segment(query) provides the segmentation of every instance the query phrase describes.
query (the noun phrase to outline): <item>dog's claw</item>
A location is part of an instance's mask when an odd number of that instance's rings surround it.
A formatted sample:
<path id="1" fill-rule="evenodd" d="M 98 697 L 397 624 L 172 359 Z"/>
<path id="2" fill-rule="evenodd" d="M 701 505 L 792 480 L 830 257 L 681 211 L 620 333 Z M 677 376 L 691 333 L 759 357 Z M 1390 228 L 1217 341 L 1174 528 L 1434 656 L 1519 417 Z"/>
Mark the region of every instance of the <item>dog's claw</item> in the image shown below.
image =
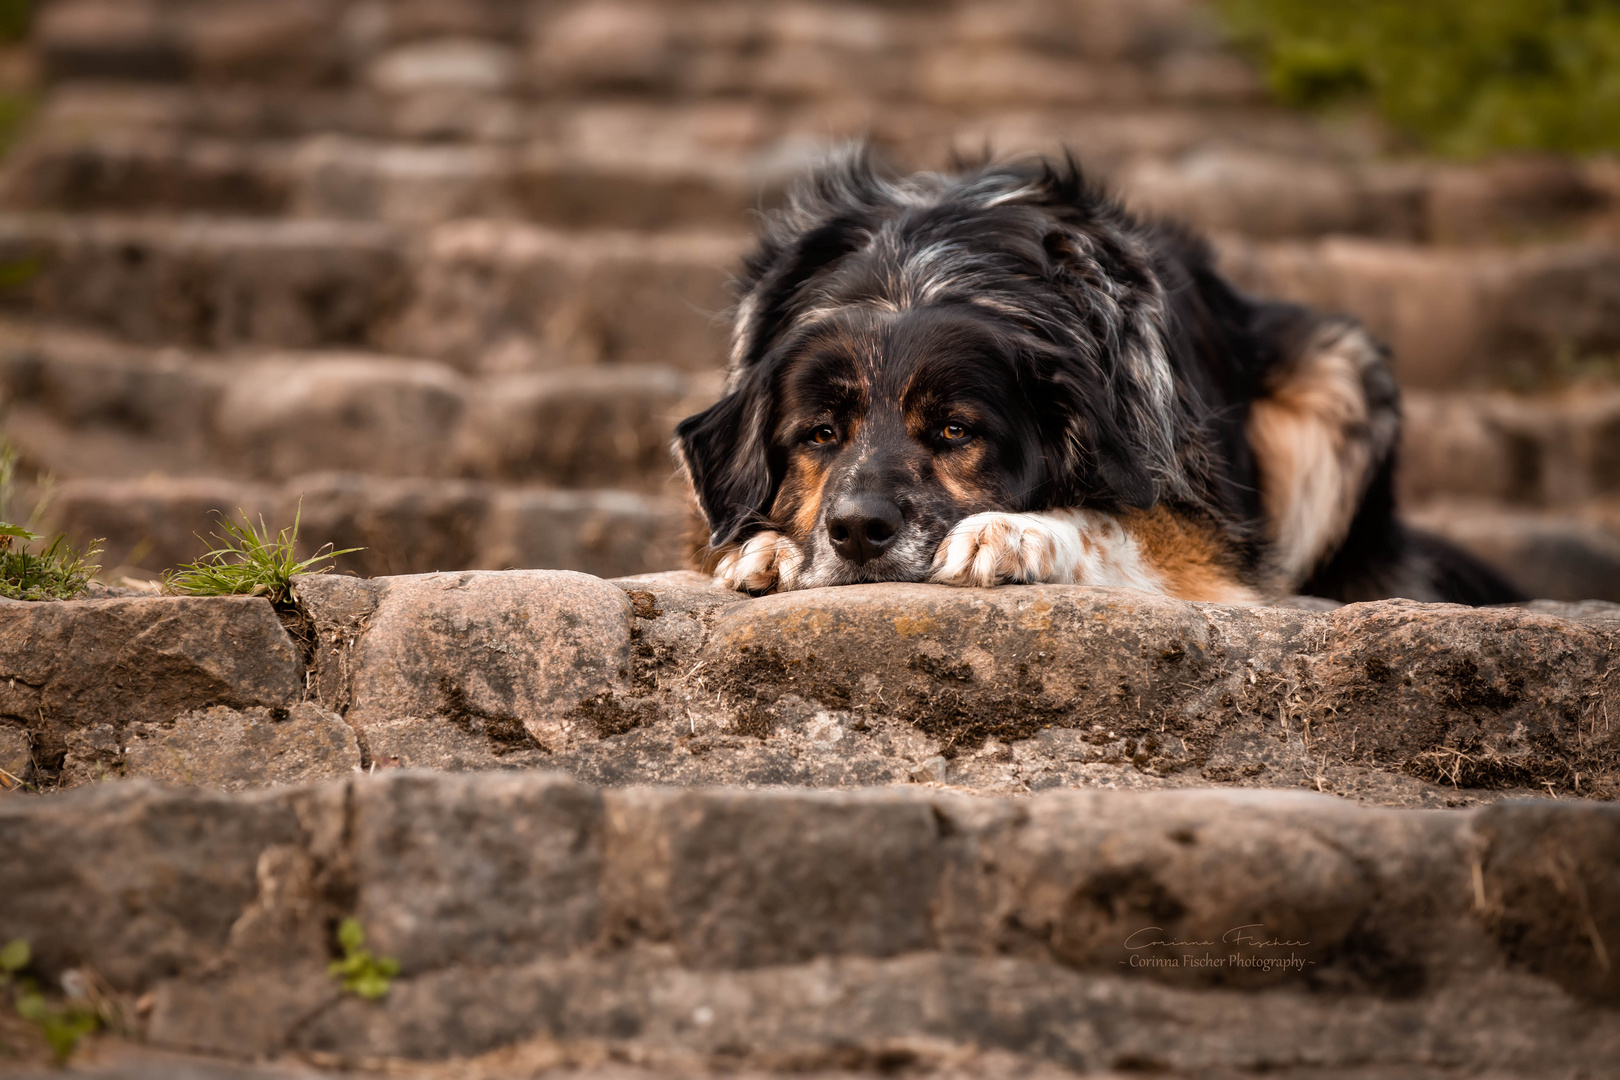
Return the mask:
<path id="1" fill-rule="evenodd" d="M 802 559 L 797 547 L 788 537 L 771 530 L 754 535 L 722 558 L 715 569 L 714 580 L 718 587 L 755 594 L 765 593 L 777 588 L 790 588 L 794 571 Z"/>

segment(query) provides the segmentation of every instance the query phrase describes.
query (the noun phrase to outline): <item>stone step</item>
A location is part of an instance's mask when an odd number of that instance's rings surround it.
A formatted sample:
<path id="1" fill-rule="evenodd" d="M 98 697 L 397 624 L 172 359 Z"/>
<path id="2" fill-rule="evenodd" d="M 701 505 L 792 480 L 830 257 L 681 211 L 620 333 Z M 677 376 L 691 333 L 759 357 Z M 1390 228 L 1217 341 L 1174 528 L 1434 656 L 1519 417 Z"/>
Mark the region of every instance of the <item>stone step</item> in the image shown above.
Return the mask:
<path id="1" fill-rule="evenodd" d="M 16 857 L 0 865 L 0 924 L 33 943 L 34 969 L 53 988 L 69 973 L 93 969 L 112 995 L 146 1004 L 130 1026 L 151 1047 L 243 1058 L 283 1057 L 422 1076 L 535 1074 L 556 1064 L 636 1062 L 604 1075 L 876 1075 L 878 1062 L 945 1076 L 1242 1075 L 1378 1077 L 1604 1075 L 1620 1050 L 1620 1029 L 1610 1022 L 1618 979 L 1600 943 L 1620 937 L 1620 819 L 1612 805 L 1516 802 L 1445 814 L 1363 809 L 1304 794 L 1067 792 L 1009 801 L 922 791 L 795 793 L 731 790 L 594 790 L 553 775 L 440 776 L 396 772 L 253 796 L 120 783 L 61 797 L 0 802 L 0 836 Z M 352 916 L 375 954 L 398 959 L 399 973 L 376 1002 L 344 994 L 325 966 L 338 953 L 331 928 Z M 224 1076 L 268 1078 L 239 1066 Z"/>
<path id="2" fill-rule="evenodd" d="M 398 574 L 469 568 L 546 567 L 610 575 L 646 572 L 683 564 L 688 554 L 687 537 L 692 527 L 685 499 L 615 490 L 560 490 L 468 480 L 392 478 L 329 472 L 298 476 L 277 485 L 205 477 L 69 480 L 56 485 L 42 526 L 50 532 L 63 531 L 80 544 L 102 537 L 104 578 L 155 578 L 160 572 L 195 560 L 211 546 L 219 514 L 262 520 L 275 530 L 290 526 L 301 515 L 299 555 L 310 556 L 322 545 L 365 550 L 338 558 L 339 568 L 360 574 Z"/>
<path id="3" fill-rule="evenodd" d="M 132 78 L 206 85 L 248 83 L 283 87 L 357 84 L 394 94 L 508 91 L 556 96 L 609 92 L 670 96 L 751 95 L 787 99 L 864 97 L 962 103 L 1067 104 L 1149 100 L 1254 100 L 1260 92 L 1260 78 L 1180 2 L 1144 7 L 1118 2 L 1075 5 L 1025 2 L 1010 18 L 1005 4 L 963 4 L 947 14 L 887 4 L 755 5 L 728 0 L 674 4 L 512 5 L 498 16 L 462 20 L 394 18 L 399 6 L 293 0 L 269 8 L 246 0 L 202 5 L 141 3 L 137 0 L 58 0 L 41 12 L 32 37 L 48 78 Z"/>
<path id="4" fill-rule="evenodd" d="M 612 365 L 563 368 L 532 374 L 465 374 L 442 363 L 358 352 L 211 353 L 137 347 L 96 335 L 16 320 L 0 320 L 0 394 L 5 395 L 7 438 L 30 462 L 60 478 L 209 475 L 278 480 L 323 468 L 387 476 L 452 477 L 662 491 L 672 472 L 668 449 L 675 422 L 711 403 L 719 394 L 718 373 L 688 373 L 664 366 Z M 1399 476 L 1401 499 L 1410 506 L 1456 497 L 1528 509 L 1578 508 L 1620 494 L 1620 386 L 1591 382 L 1548 394 L 1407 391 Z"/>
<path id="5" fill-rule="evenodd" d="M 847 131 L 768 128 L 762 118 L 736 116 L 728 131 L 682 111 L 607 109 L 577 112 L 547 137 L 508 146 L 380 141 L 325 134 L 293 142 L 247 142 L 120 126 L 99 132 L 49 126 L 9 157 L 0 201 L 12 209 L 115 212 L 183 211 L 367 219 L 427 225 L 455 217 L 515 217 L 571 227 L 743 229 L 751 209 L 778 204 L 783 187 Z M 1183 220 L 1202 230 L 1271 238 L 1347 233 L 1417 241 L 1477 239 L 1559 229 L 1613 230 L 1620 174 L 1611 164 L 1509 159 L 1478 166 L 1343 161 L 1221 147 L 1177 155 L 1087 158 L 1137 210 Z"/>
<path id="6" fill-rule="evenodd" d="M 1566 600 L 1590 599 L 1620 602 L 1620 500 L 1610 497 L 1552 511 L 1531 507 L 1455 497 L 1438 499 L 1410 507 L 1404 515 L 1411 524 L 1449 539 L 1467 549 L 1501 571 L 1527 595 Z"/>
<path id="7" fill-rule="evenodd" d="M 706 233 L 563 232 L 499 221 L 451 222 L 416 238 L 396 227 L 373 222 L 229 220 L 0 215 L 0 263 L 13 267 L 3 303 L 9 310 L 106 329 L 135 341 L 211 347 L 364 345 L 401 355 L 443 360 L 466 371 L 535 370 L 566 362 L 660 363 L 695 371 L 714 368 L 723 356 L 725 280 L 747 246 L 743 237 Z M 1543 378 L 1564 359 L 1620 349 L 1620 244 L 1594 241 L 1546 244 L 1511 250 L 1440 249 L 1346 238 L 1261 244 L 1229 237 L 1219 245 L 1225 270 L 1245 288 L 1356 315 L 1393 347 L 1396 375 L 1410 388 L 1445 388 Z"/>
<path id="8" fill-rule="evenodd" d="M 1448 496 L 1536 507 L 1571 507 L 1620 493 L 1620 385 L 1592 379 L 1545 394 L 1415 391 L 1403 394 L 1403 437 L 1400 453 L 1402 500 L 1413 504 Z"/>
<path id="9" fill-rule="evenodd" d="M 1583 361 L 1620 350 L 1620 245 L 1609 239 L 1539 244 L 1512 250 L 1426 247 L 1345 237 L 1309 242 L 1256 243 L 1228 235 L 1218 244 L 1223 272 L 1247 290 L 1355 315 L 1393 349 L 1393 367 L 1403 386 L 1428 389 L 1456 389 L 1473 385 L 1536 384 L 1574 359 Z"/>
<path id="10" fill-rule="evenodd" d="M 596 361 L 670 365 L 689 370 L 712 370 L 723 356 L 724 333 L 716 317 L 730 303 L 725 283 L 745 247 L 741 237 L 706 234 L 566 233 L 496 221 L 454 222 L 419 236 L 380 222 L 71 216 L 0 214 L 0 264 L 9 268 L 0 308 L 115 334 L 131 342 L 208 348 L 360 346 L 448 362 L 466 371 L 532 371 Z"/>
<path id="11" fill-rule="evenodd" d="M 209 87 L 206 92 L 129 82 L 68 82 L 49 89 L 31 129 L 49 154 L 66 159 L 76 141 L 99 144 L 136 132 L 152 133 L 156 146 L 175 139 L 281 143 L 330 134 L 362 141 L 501 146 L 537 145 L 584 156 L 637 154 L 651 168 L 700 147 L 711 156 L 800 154 L 802 147 L 852 138 L 868 139 L 899 162 L 914 167 L 943 167 L 954 152 L 988 145 L 999 153 L 1052 152 L 1067 145 L 1092 169 L 1112 169 L 1131 159 L 1231 150 L 1332 159 L 1374 153 L 1378 144 L 1325 128 L 1298 114 L 1261 106 L 1120 104 L 1104 108 L 944 108 L 915 103 L 850 99 L 797 103 L 739 98 L 679 101 L 639 101 L 614 94 L 567 100 L 531 100 L 502 93 L 438 92 L 400 96 L 364 89 L 268 90 L 245 87 Z M 1582 170 L 1602 182 L 1606 174 L 1600 162 Z"/>
<path id="12" fill-rule="evenodd" d="M 6 438 L 32 465 L 61 479 L 136 477 L 154 473 L 280 481 L 321 469 L 397 477 L 468 478 L 582 488 L 665 489 L 674 471 L 669 449 L 675 423 L 719 397 L 719 373 L 692 375 L 667 367 L 607 365 L 529 374 L 467 376 L 441 363 L 361 353 L 192 354 L 127 346 L 98 337 L 27 324 L 0 322 L 0 393 L 6 402 Z"/>
<path id="13" fill-rule="evenodd" d="M 331 575 L 298 579 L 286 637 L 266 600 L 130 597 L 51 604 L 0 603 L 0 653 L 17 681 L 0 687 L 8 730 L 26 735 L 34 783 L 71 786 L 109 775 L 245 786 L 346 772 L 353 767 L 563 768 L 584 782 L 860 787 L 914 781 L 1010 795 L 1059 787 L 1179 788 L 1206 784 L 1306 788 L 1379 804 L 1445 807 L 1534 791 L 1612 798 L 1620 793 L 1620 733 L 1605 728 L 1619 606 L 1599 604 L 1473 609 L 1390 601 L 1323 610 L 1321 605 L 1223 609 L 1124 590 L 1026 585 L 987 590 L 897 584 L 813 590 L 751 600 L 685 572 L 606 580 L 538 569 L 361 579 Z M 309 730 L 265 728 L 259 710 L 296 709 L 314 729 L 339 735 L 318 760 L 276 745 Z"/>

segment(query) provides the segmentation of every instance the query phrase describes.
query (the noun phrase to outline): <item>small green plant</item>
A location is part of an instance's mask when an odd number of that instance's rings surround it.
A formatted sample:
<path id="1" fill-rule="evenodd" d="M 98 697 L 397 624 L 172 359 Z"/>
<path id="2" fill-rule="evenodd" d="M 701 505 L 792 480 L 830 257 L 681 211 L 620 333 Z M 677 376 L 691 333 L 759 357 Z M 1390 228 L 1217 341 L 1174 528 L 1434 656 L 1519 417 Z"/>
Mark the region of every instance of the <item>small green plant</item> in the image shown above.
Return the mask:
<path id="1" fill-rule="evenodd" d="M 100 554 L 99 540 L 83 551 L 77 550 L 61 534 L 41 552 L 31 553 L 27 545 L 43 538 L 18 526 L 0 522 L 0 595 L 11 599 L 31 601 L 72 599 L 86 592 L 91 579 L 101 567 L 90 561 Z"/>
<path id="2" fill-rule="evenodd" d="M 297 575 L 330 571 L 331 559 L 363 549 L 357 548 L 335 550 L 327 543 L 309 559 L 299 560 L 295 554 L 301 518 L 301 503 L 292 526 L 272 536 L 261 516 L 257 528 L 240 509 L 241 522 L 221 516 L 219 520 L 224 534 L 211 534 L 219 544 L 196 561 L 164 574 L 163 585 L 166 592 L 184 595 L 265 595 L 275 603 L 285 602 L 290 594 L 290 579 Z"/>
<path id="3" fill-rule="evenodd" d="M 90 579 L 101 568 L 91 561 L 100 553 L 99 539 L 84 550 L 77 550 L 60 534 L 42 551 L 31 551 L 30 546 L 44 538 L 10 519 L 10 505 L 13 495 L 17 455 L 9 445 L 0 441 L 0 596 L 11 599 L 37 601 L 71 599 L 87 591 Z M 43 499 L 28 517 L 28 524 L 32 524 L 42 516 L 46 505 Z"/>
<path id="4" fill-rule="evenodd" d="M 1392 125 L 1437 151 L 1466 157 L 1503 149 L 1588 153 L 1620 149 L 1620 3 L 1615 0 L 1337 0 L 1220 0 L 1219 7 L 1235 37 L 1259 58 L 1273 91 L 1289 105 L 1319 106 L 1357 100 L 1370 101 Z"/>
<path id="5" fill-rule="evenodd" d="M 392 979 L 399 974 L 399 962 L 391 957 L 377 957 L 364 947 L 365 939 L 364 929 L 355 917 L 347 917 L 340 925 L 338 932 L 339 945 L 344 949 L 344 958 L 331 961 L 328 967 L 329 976 L 340 980 L 344 991 L 367 1000 L 377 1000 L 388 994 Z"/>
<path id="6" fill-rule="evenodd" d="M 31 950 L 26 940 L 14 939 L 0 949 L 0 989 L 12 989 L 15 1010 L 18 1016 L 39 1028 L 57 1061 L 62 1064 L 68 1060 L 80 1039 L 98 1030 L 102 1019 L 95 1010 L 73 1002 L 58 1005 L 48 1002 L 35 980 L 23 974 L 31 960 Z"/>

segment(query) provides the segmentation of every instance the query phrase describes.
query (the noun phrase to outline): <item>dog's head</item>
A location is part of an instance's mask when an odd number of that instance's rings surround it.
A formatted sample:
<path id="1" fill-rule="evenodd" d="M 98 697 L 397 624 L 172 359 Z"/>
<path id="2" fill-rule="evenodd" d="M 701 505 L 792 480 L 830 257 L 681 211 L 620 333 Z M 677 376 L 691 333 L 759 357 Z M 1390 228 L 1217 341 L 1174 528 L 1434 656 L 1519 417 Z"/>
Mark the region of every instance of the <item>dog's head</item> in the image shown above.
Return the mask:
<path id="1" fill-rule="evenodd" d="M 989 167 L 959 176 L 924 175 L 901 181 L 882 179 L 857 152 L 831 162 L 798 187 L 785 210 L 772 215 L 743 275 L 726 394 L 718 404 L 679 425 L 676 445 L 708 525 L 711 554 L 766 527 L 789 536 L 803 553 L 792 586 L 924 579 L 945 532 L 968 514 L 1066 506 L 1145 507 L 1180 488 L 1176 387 L 1164 352 L 1162 289 L 1131 223 L 1111 202 L 1083 184 L 1072 164 Z"/>

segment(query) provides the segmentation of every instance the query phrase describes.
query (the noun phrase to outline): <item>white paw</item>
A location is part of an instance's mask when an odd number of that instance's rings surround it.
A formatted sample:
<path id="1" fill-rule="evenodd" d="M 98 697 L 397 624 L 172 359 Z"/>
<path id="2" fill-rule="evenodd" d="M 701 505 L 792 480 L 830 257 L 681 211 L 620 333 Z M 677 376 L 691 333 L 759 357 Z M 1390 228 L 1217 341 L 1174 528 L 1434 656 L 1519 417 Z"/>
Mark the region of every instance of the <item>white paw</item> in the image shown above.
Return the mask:
<path id="1" fill-rule="evenodd" d="M 1072 582 L 1081 556 L 1081 539 L 1074 525 L 1043 514 L 989 513 L 974 514 L 962 520 L 943 539 L 933 561 L 932 581 L 956 586 L 987 587 L 1009 582 Z"/>
<path id="2" fill-rule="evenodd" d="M 791 589 L 802 558 L 799 548 L 787 537 L 771 530 L 754 535 L 725 555 L 716 566 L 714 581 L 719 587 L 756 594 L 768 592 L 774 588 Z"/>

